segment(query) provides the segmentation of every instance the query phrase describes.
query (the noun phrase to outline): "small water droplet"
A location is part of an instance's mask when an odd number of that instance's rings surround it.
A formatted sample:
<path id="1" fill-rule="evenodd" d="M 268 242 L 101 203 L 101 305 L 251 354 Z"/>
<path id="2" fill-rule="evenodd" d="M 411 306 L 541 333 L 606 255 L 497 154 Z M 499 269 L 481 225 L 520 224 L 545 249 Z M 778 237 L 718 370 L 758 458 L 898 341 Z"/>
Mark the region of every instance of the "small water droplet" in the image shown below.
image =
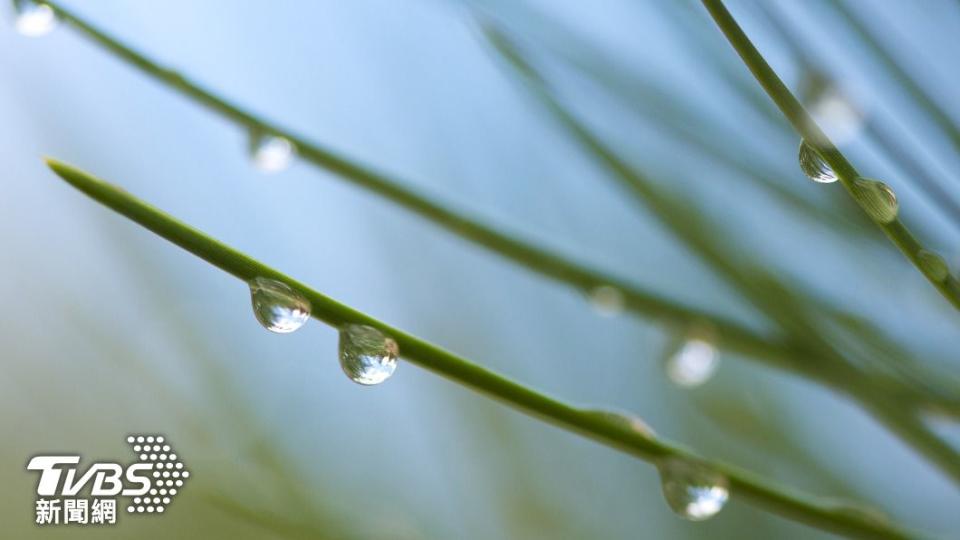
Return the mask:
<path id="1" fill-rule="evenodd" d="M 825 133 L 834 144 L 841 145 L 854 139 L 861 131 L 865 121 L 866 115 L 857 102 L 851 97 L 851 93 L 840 85 L 827 75 L 818 71 L 807 73 L 804 87 L 800 92 L 803 97 L 804 104 L 814 121 Z"/>
<path id="2" fill-rule="evenodd" d="M 721 510 L 729 498 L 729 484 L 725 476 L 704 465 L 677 458 L 668 458 L 658 464 L 664 498 L 674 512 L 685 519 L 699 521 L 711 518 Z"/>
<path id="3" fill-rule="evenodd" d="M 926 250 L 921 250 L 917 255 L 921 271 L 930 279 L 936 282 L 940 282 L 945 280 L 949 274 L 949 269 L 943 258 L 939 255 L 933 252 Z"/>
<path id="4" fill-rule="evenodd" d="M 690 336 L 684 341 L 675 352 L 666 359 L 664 368 L 669 379 L 674 383 L 680 386 L 689 388 L 698 386 L 710 379 L 717 369 L 719 362 L 719 354 L 711 339 L 706 332 L 691 332 Z"/>
<path id="5" fill-rule="evenodd" d="M 364 385 L 373 385 L 380 384 L 391 376 L 396 369 L 399 353 L 399 348 L 397 343 L 377 329 L 366 325 L 348 324 L 340 330 L 339 353 L 340 364 L 343 370 L 352 381 Z"/>
<path id="6" fill-rule="evenodd" d="M 859 178 L 854 182 L 853 189 L 854 198 L 869 216 L 877 222 L 885 224 L 893 221 L 897 218 L 899 207 L 896 195 L 891 188 L 884 183 L 876 180 Z"/>
<path id="7" fill-rule="evenodd" d="M 309 319 L 311 308 L 309 301 L 301 294 L 282 282 L 262 277 L 257 277 L 249 282 L 253 311 L 258 321 L 268 330 L 278 333 L 288 333 L 297 330 Z"/>
<path id="8" fill-rule="evenodd" d="M 798 156 L 800 166 L 804 174 L 814 181 L 821 183 L 832 183 L 837 181 L 838 177 L 832 169 L 814 148 L 802 139 L 799 149 Z"/>
<path id="9" fill-rule="evenodd" d="M 602 316 L 612 317 L 622 313 L 625 306 L 625 300 L 623 294 L 618 288 L 608 285 L 600 285 L 590 290 L 588 295 L 590 303 L 595 311 Z"/>
<path id="10" fill-rule="evenodd" d="M 635 432 L 646 437 L 651 438 L 655 437 L 655 432 L 644 420 L 633 414 L 605 409 L 585 409 L 586 413 L 602 419 L 608 421 L 622 425 Z"/>
<path id="11" fill-rule="evenodd" d="M 861 503 L 835 499 L 827 497 L 822 499 L 823 503 L 833 511 L 839 513 L 849 516 L 855 519 L 876 524 L 887 524 L 891 523 L 891 518 L 884 512 L 877 508 L 865 505 Z"/>
<path id="12" fill-rule="evenodd" d="M 58 25 L 58 18 L 54 9 L 46 3 L 33 0 L 14 0 L 13 4 L 16 13 L 15 26 L 17 31 L 24 36 L 37 37 L 45 35 L 51 32 Z"/>
<path id="13" fill-rule="evenodd" d="M 290 140 L 280 136 L 255 132 L 251 132 L 249 145 L 251 158 L 255 167 L 262 172 L 273 173 L 281 171 L 289 167 L 296 153 L 296 148 Z"/>

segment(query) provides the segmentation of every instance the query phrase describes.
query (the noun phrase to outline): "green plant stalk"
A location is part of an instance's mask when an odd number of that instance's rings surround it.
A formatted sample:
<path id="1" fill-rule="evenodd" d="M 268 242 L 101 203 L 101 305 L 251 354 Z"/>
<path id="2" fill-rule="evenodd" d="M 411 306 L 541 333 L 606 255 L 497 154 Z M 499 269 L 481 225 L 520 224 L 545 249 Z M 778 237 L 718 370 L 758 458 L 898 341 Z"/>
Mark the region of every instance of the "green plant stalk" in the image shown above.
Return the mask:
<path id="1" fill-rule="evenodd" d="M 797 494 L 768 482 L 758 476 L 730 465 L 701 458 L 689 451 L 632 428 L 628 424 L 592 410 L 575 407 L 528 388 L 428 342 L 402 331 L 332 299 L 181 222 L 131 195 L 122 189 L 58 161 L 48 160 L 48 164 L 55 173 L 82 193 L 224 271 L 246 282 L 256 277 L 264 277 L 281 281 L 304 295 L 311 303 L 313 317 L 335 328 L 348 324 L 365 324 L 376 328 L 398 341 L 403 359 L 502 402 L 523 412 L 655 464 L 660 460 L 673 458 L 702 463 L 727 477 L 733 492 L 757 505 L 784 516 L 822 529 L 855 537 L 902 539 L 919 537 L 914 533 L 901 529 L 890 523 L 850 510 L 851 506 L 828 503 L 810 496 Z"/>
<path id="2" fill-rule="evenodd" d="M 721 337 L 721 346 L 728 350 L 763 359 L 776 366 L 784 367 L 802 359 L 805 354 L 786 344 L 759 334 L 732 320 L 685 305 L 643 289 L 623 279 L 573 260 L 493 227 L 459 209 L 455 210 L 425 195 L 403 186 L 401 182 L 338 155 L 236 106 L 191 82 L 175 71 L 160 65 L 104 33 L 54 2 L 46 2 L 61 19 L 121 59 L 226 118 L 252 131 L 274 134 L 285 137 L 295 145 L 302 158 L 360 187 L 376 194 L 463 238 L 483 247 L 522 267 L 583 292 L 605 285 L 617 288 L 623 295 L 626 309 L 638 315 L 645 315 L 674 325 L 689 326 L 705 322 L 713 326 Z"/>
<path id="3" fill-rule="evenodd" d="M 823 132 L 758 51 L 720 0 L 701 0 L 726 37 L 757 80 L 801 137 L 814 147 L 836 174 L 847 192 L 854 198 L 854 183 L 860 174 Z M 900 250 L 923 274 L 920 253 L 925 249 L 898 218 L 889 223 L 874 222 Z M 949 275 L 943 280 L 939 281 L 924 274 L 928 280 L 955 309 L 960 310 L 960 284 L 954 276 Z"/>

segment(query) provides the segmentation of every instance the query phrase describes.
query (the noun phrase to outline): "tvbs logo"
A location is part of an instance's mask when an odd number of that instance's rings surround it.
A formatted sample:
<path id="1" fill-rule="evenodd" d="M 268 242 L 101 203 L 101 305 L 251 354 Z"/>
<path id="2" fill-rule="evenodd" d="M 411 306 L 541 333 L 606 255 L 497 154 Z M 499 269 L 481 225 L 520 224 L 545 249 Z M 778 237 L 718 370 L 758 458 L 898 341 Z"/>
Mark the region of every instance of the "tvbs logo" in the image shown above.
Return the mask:
<path id="1" fill-rule="evenodd" d="M 81 471 L 79 455 L 35 456 L 28 462 L 27 469 L 40 472 L 37 486 L 36 523 L 40 525 L 89 524 L 104 525 L 117 523 L 117 497 L 126 499 L 126 511 L 133 514 L 163 513 L 182 488 L 190 475 L 183 462 L 162 435 L 130 435 L 126 440 L 138 458 L 135 462 L 125 465 L 109 462 L 94 462 Z"/>

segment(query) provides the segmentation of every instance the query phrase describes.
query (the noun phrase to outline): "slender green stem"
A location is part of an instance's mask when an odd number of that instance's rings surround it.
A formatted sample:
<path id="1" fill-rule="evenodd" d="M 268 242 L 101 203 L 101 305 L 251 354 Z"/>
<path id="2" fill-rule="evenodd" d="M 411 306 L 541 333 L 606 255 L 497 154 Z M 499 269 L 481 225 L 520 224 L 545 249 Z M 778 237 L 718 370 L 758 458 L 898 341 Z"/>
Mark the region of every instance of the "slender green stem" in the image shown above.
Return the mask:
<path id="1" fill-rule="evenodd" d="M 860 177 L 859 173 L 823 132 L 758 51 L 720 0 L 701 0 L 728 40 L 761 85 L 802 138 L 812 145 L 830 166 L 850 195 L 856 200 L 855 181 Z M 901 251 L 927 278 L 930 282 L 955 308 L 960 309 L 960 284 L 954 276 L 948 275 L 942 279 L 937 275 L 923 271 L 925 264 L 922 253 L 925 249 L 898 218 L 888 223 L 875 223 Z"/>
<path id="2" fill-rule="evenodd" d="M 605 285 L 617 288 L 623 295 L 626 309 L 636 314 L 652 317 L 667 323 L 686 326 L 706 322 L 716 329 L 725 349 L 761 358 L 775 365 L 784 365 L 804 355 L 783 343 L 760 334 L 730 319 L 692 307 L 643 289 L 624 279 L 551 251 L 491 225 L 463 210 L 453 208 L 411 188 L 388 176 L 312 143 L 288 130 L 248 112 L 194 83 L 175 71 L 164 67 L 101 31 L 55 2 L 44 2 L 51 6 L 63 20 L 112 53 L 156 79 L 230 120 L 252 131 L 275 134 L 287 138 L 296 146 L 301 157 L 349 182 L 378 195 L 461 237 L 481 246 L 526 269 L 584 292 Z"/>
<path id="3" fill-rule="evenodd" d="M 734 493 L 766 509 L 822 529 L 864 538 L 916 538 L 917 534 L 898 528 L 892 524 L 809 496 L 799 495 L 734 466 L 700 458 L 689 451 L 636 429 L 612 416 L 573 406 L 547 396 L 334 300 L 181 222 L 118 188 L 61 162 L 48 159 L 48 164 L 57 175 L 88 196 L 202 259 L 244 281 L 259 277 L 280 280 L 304 295 L 311 303 L 313 317 L 336 328 L 349 324 L 365 324 L 379 329 L 397 341 L 406 360 L 481 393 L 498 399 L 511 407 L 655 464 L 663 459 L 681 459 L 705 464 L 727 476 Z"/>

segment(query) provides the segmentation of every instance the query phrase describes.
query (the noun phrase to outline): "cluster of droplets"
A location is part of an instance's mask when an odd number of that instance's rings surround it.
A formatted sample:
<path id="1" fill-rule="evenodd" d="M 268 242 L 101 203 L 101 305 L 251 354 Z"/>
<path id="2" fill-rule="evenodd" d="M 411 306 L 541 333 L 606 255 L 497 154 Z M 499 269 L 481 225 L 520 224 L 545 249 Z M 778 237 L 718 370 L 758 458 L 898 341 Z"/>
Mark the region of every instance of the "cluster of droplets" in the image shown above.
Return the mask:
<path id="1" fill-rule="evenodd" d="M 296 146 L 288 139 L 284 137 L 259 131 L 251 131 L 249 138 L 249 151 L 251 160 L 254 166 L 259 170 L 266 173 L 274 173 L 282 171 L 289 167 L 296 155 Z"/>
<path id="2" fill-rule="evenodd" d="M 184 468 L 184 464 L 173 451 L 170 445 L 166 444 L 163 436 L 128 436 L 127 442 L 132 445 L 133 450 L 138 456 L 139 461 L 153 465 L 152 480 L 150 490 L 144 495 L 132 498 L 132 504 L 127 507 L 127 511 L 131 513 L 163 513 L 166 507 L 184 484 L 185 480 L 190 477 L 190 472 Z"/>
<path id="3" fill-rule="evenodd" d="M 887 224 L 892 222 L 898 217 L 899 205 L 895 192 L 887 185 L 881 181 L 860 177 L 855 180 L 851 187 L 851 193 L 855 200 L 869 217 L 880 224 Z M 799 148 L 798 159 L 801 169 L 810 179 L 820 183 L 834 183 L 840 178 L 817 150 L 805 140 L 802 140 Z"/>
<path id="4" fill-rule="evenodd" d="M 51 6 L 44 2 L 36 0 L 13 0 L 13 4 L 15 12 L 15 26 L 17 31 L 21 34 L 26 36 L 35 37 L 43 36 L 51 32 L 58 25 L 58 17 L 56 12 Z"/>
<path id="5" fill-rule="evenodd" d="M 683 339 L 679 341 L 669 350 L 664 362 L 664 370 L 670 381 L 679 386 L 686 388 L 691 388 L 701 385 L 711 378 L 719 366 L 720 356 L 716 346 L 712 331 L 705 327 L 697 326 L 687 332 Z"/>
<path id="6" fill-rule="evenodd" d="M 377 385 L 388 379 L 396 370 L 399 354 L 398 344 L 379 330 L 368 325 L 348 324 L 339 329 L 339 360 L 344 373 L 354 382 L 364 385 Z M 264 328 L 277 333 L 290 333 L 302 327 L 310 317 L 311 305 L 306 296 L 280 281 L 262 277 L 257 277 L 249 282 L 251 301 L 255 317 Z"/>
<path id="7" fill-rule="evenodd" d="M 663 495 L 669 507 L 679 516 L 692 521 L 701 521 L 713 517 L 724 507 L 729 497 L 729 482 L 725 476 L 706 465 L 675 457 L 669 457 L 657 463 Z"/>

